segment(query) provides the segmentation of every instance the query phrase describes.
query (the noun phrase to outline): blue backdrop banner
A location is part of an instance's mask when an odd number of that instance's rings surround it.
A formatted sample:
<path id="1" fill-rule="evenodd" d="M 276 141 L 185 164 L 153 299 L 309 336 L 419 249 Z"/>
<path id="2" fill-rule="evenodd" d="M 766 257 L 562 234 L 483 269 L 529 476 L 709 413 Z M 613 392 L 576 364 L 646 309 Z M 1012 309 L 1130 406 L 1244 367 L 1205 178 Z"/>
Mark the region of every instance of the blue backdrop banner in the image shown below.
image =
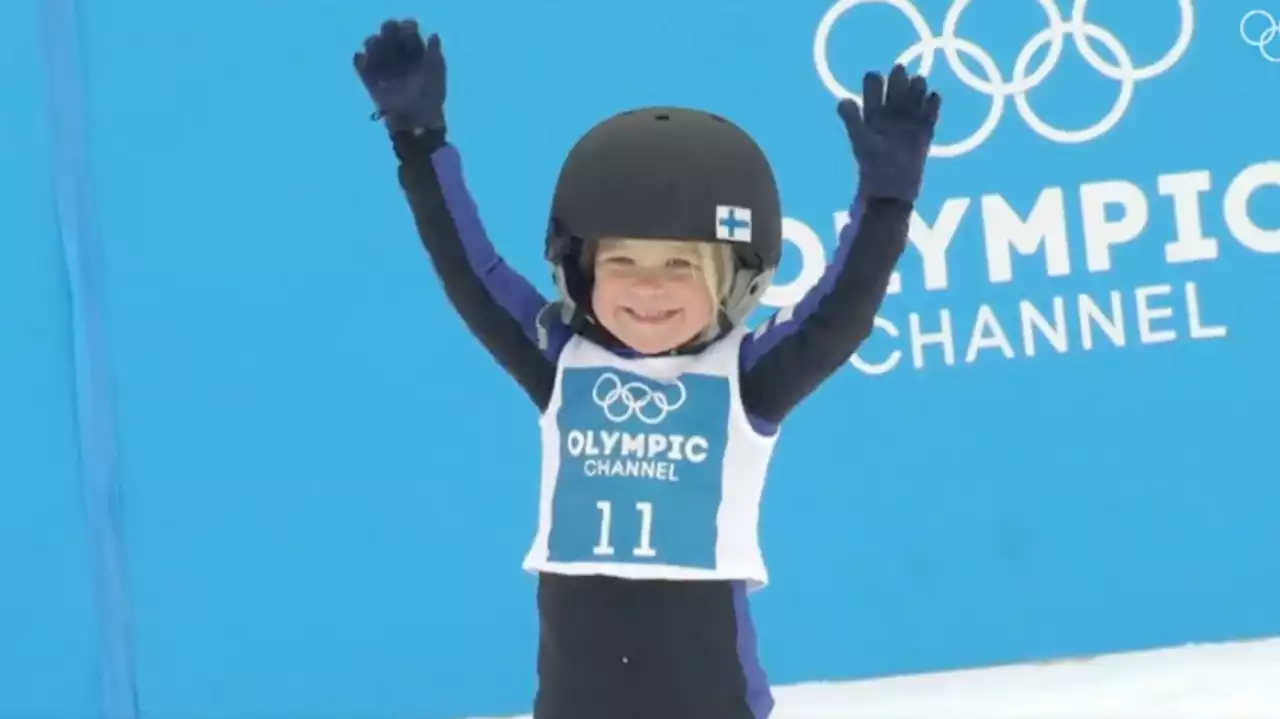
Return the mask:
<path id="1" fill-rule="evenodd" d="M 1277 0 L 840 0 L 623 0 L 512 2 L 82 0 L 62 33 L 79 33 L 84 97 L 63 99 L 37 39 L 40 0 L 19 0 L 0 9 L 0 151 L 0 694 L 0 717 L 88 714 L 122 702 L 98 681 L 132 683 L 145 717 L 449 717 L 527 712 L 535 682 L 536 625 L 532 579 L 519 569 L 536 524 L 539 443 L 534 410 L 452 313 L 415 234 L 387 138 L 351 65 L 351 56 L 386 17 L 413 17 L 442 36 L 450 70 L 449 127 L 490 235 L 508 262 L 552 293 L 541 245 L 555 176 L 570 145 L 598 120 L 628 107 L 674 103 L 719 112 L 745 127 L 769 153 L 783 191 L 787 252 L 768 308 L 795 302 L 830 260 L 857 175 L 835 102 L 861 86 L 862 73 L 904 60 L 946 96 L 943 117 L 905 254 L 871 340 L 788 423 L 765 494 L 762 527 L 773 583 L 753 598 L 765 667 L 774 683 L 881 675 L 1280 633 L 1280 475 L 1274 451 L 1280 345 L 1280 45 Z M 85 438 L 71 277 L 57 222 L 55 131 L 71 111 L 88 131 L 83 180 L 92 194 L 101 336 L 112 404 L 108 437 Z M 104 475 L 118 480 L 119 515 L 83 492 Z M 123 584 L 116 595 L 97 584 L 116 555 Z M 115 447 L 115 475 L 95 464 L 92 446 Z"/>

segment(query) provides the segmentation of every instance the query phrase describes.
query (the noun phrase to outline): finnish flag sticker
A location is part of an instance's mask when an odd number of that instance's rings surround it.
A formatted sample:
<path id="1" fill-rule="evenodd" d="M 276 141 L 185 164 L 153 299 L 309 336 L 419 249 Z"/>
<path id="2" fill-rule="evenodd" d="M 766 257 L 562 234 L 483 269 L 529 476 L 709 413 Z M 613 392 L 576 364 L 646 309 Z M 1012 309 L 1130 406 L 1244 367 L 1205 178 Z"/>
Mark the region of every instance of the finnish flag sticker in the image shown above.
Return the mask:
<path id="1" fill-rule="evenodd" d="M 747 243 L 751 243 L 751 209 L 742 207 L 718 205 L 716 209 L 716 238 L 725 241 Z"/>

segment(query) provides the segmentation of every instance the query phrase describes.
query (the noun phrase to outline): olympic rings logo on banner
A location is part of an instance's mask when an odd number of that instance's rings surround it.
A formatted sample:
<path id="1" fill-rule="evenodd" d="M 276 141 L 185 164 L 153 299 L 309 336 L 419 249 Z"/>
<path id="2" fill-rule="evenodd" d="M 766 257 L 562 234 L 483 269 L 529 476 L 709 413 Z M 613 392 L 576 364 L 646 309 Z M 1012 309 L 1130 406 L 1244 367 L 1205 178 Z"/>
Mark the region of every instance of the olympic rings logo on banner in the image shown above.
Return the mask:
<path id="1" fill-rule="evenodd" d="M 1258 48 L 1261 55 L 1267 60 L 1274 63 L 1280 62 L 1280 56 L 1273 55 L 1269 49 L 1271 44 L 1280 34 L 1280 22 L 1270 13 L 1264 10 L 1252 10 L 1244 15 L 1240 24 L 1240 33 L 1243 40 L 1248 44 Z M 1246 27 L 1250 20 L 1255 17 L 1263 19 L 1269 26 L 1264 28 L 1255 36 L 1247 32 Z"/>
<path id="2" fill-rule="evenodd" d="M 1007 100 L 1012 99 L 1017 111 L 1030 128 L 1046 139 L 1065 144 L 1089 142 L 1114 128 L 1127 110 L 1138 82 L 1162 74 L 1180 60 L 1190 44 L 1194 23 L 1192 0 L 1179 0 L 1180 31 L 1172 47 L 1162 58 L 1149 65 L 1136 68 L 1127 50 L 1111 32 L 1084 19 L 1088 0 L 1074 0 L 1069 21 L 1063 17 L 1054 0 L 1037 0 L 1048 18 L 1048 26 L 1031 37 L 1016 58 L 1011 78 L 1006 81 L 992 56 L 980 46 L 957 35 L 958 21 L 971 0 L 955 0 L 946 13 L 941 34 L 936 36 L 922 15 L 909 0 L 840 0 L 824 15 L 817 29 L 813 52 L 817 71 L 827 89 L 838 98 L 851 98 L 861 105 L 861 98 L 840 84 L 831 71 L 827 55 L 831 28 L 846 12 L 859 5 L 880 3 L 894 6 L 909 20 L 921 40 L 901 53 L 894 62 L 906 64 L 920 58 L 919 74 L 927 76 L 932 68 L 938 51 L 942 51 L 951 70 L 965 85 L 991 97 L 991 107 L 979 128 L 970 136 L 952 144 L 933 144 L 931 156 L 954 157 L 971 151 L 989 138 L 999 124 Z M 1095 71 L 1120 83 L 1119 92 L 1110 110 L 1096 124 L 1080 129 L 1062 129 L 1045 122 L 1031 109 L 1026 94 L 1042 83 L 1056 65 L 1068 34 L 1081 55 Z M 976 76 L 960 59 L 962 53 L 976 61 L 986 79 Z M 1095 50 L 1090 41 L 1097 40 L 1115 59 L 1115 64 L 1107 63 Z M 1032 71 L 1029 66 L 1036 52 L 1048 45 L 1047 58 Z"/>
<path id="3" fill-rule="evenodd" d="M 624 384 L 614 373 L 603 373 L 593 386 L 593 399 L 604 411 L 605 416 L 617 424 L 633 416 L 646 424 L 655 425 L 661 423 L 671 411 L 678 409 L 686 399 L 686 391 L 682 383 L 675 381 L 670 384 L 676 391 L 675 397 L 670 398 L 663 392 L 656 391 L 640 382 L 633 381 Z"/>

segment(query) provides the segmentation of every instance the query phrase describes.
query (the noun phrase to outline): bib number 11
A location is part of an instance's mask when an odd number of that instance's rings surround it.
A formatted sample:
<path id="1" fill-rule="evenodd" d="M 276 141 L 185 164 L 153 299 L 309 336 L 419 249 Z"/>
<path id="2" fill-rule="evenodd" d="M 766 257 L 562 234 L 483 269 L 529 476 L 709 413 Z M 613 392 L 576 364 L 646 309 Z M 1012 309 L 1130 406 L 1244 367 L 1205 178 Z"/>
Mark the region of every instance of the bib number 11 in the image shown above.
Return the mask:
<path id="1" fill-rule="evenodd" d="M 651 545 L 652 539 L 652 529 L 653 509 L 652 502 L 635 502 L 635 509 L 640 515 L 640 529 L 639 544 L 631 550 L 633 556 L 643 558 L 651 558 L 656 557 L 656 552 Z M 611 542 L 613 511 L 613 503 L 609 501 L 597 501 L 596 505 L 601 515 L 599 542 L 593 549 L 593 553 L 597 556 L 614 556 L 615 549 Z"/>

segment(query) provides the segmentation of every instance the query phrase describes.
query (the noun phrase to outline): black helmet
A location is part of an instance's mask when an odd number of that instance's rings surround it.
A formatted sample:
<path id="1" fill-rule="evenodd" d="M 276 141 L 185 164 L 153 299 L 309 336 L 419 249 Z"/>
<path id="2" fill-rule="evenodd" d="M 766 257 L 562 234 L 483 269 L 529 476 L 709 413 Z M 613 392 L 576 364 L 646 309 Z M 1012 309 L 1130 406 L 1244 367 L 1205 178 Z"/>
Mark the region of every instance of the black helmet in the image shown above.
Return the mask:
<path id="1" fill-rule="evenodd" d="M 782 220 L 779 195 L 773 172 L 762 150 L 746 132 L 723 118 L 703 111 L 673 107 L 651 107 L 624 112 L 605 120 L 587 132 L 571 150 L 561 170 L 555 190 L 546 242 L 546 257 L 552 265 L 566 317 L 590 318 L 591 261 L 596 240 L 607 238 L 657 239 L 722 242 L 732 248 L 734 265 L 721 321 L 731 326 L 742 322 L 768 287 L 780 261 Z"/>

